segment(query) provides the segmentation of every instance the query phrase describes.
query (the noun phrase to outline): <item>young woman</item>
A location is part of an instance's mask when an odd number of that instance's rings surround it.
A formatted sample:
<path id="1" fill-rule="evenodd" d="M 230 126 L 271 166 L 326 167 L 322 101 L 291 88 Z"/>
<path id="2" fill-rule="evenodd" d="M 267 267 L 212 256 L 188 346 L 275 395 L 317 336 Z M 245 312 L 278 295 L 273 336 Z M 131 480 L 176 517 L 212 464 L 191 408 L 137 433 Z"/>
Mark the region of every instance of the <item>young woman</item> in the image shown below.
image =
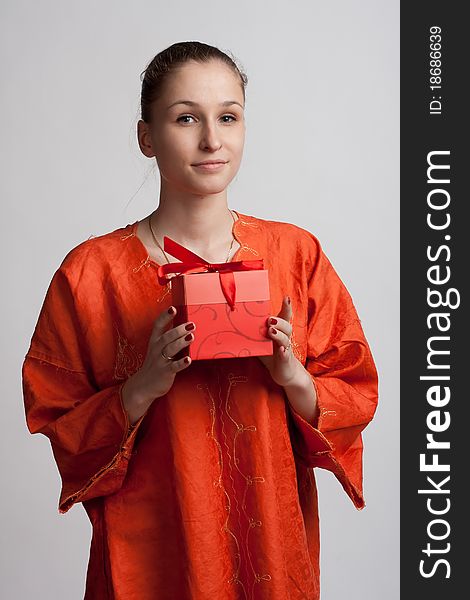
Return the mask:
<path id="1" fill-rule="evenodd" d="M 226 53 L 198 41 L 174 44 L 152 59 L 143 78 L 138 140 L 143 155 L 156 159 L 162 180 L 158 206 L 148 217 L 80 244 L 68 253 L 50 283 L 23 366 L 23 389 L 28 429 L 49 436 L 63 483 L 58 510 L 63 514 L 76 503 L 83 503 L 93 527 L 85 596 L 86 600 L 319 599 L 319 527 L 314 467 L 331 470 L 358 509 L 364 506 L 362 482 L 362 431 L 374 415 L 377 403 L 377 371 L 352 300 L 314 235 L 296 225 L 260 219 L 228 208 L 227 187 L 240 168 L 245 136 L 244 112 L 246 76 Z M 170 286 L 158 283 L 158 266 L 179 261 L 163 250 L 164 235 L 213 263 L 263 258 L 268 273 L 273 313 L 268 320 L 267 334 L 274 344 L 273 355 L 206 360 L 174 359 L 180 350 L 194 341 L 194 324 L 189 321 L 175 327 Z"/>

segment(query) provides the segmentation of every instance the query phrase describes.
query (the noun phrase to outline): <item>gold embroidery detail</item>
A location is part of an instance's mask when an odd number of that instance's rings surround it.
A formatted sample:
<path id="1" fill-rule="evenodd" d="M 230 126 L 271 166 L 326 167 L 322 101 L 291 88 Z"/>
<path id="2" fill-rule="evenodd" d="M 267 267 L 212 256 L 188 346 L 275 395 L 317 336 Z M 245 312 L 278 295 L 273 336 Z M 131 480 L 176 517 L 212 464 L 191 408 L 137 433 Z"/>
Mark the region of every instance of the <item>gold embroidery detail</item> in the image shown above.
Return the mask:
<path id="1" fill-rule="evenodd" d="M 259 256 L 259 252 L 255 249 L 247 245 L 237 238 L 240 244 L 240 248 L 236 251 L 241 253 L 244 251 L 248 252 L 255 256 Z M 256 223 L 246 221 L 240 218 L 236 221 L 244 226 L 253 228 L 258 229 L 259 225 Z"/>
<path id="2" fill-rule="evenodd" d="M 168 295 L 171 294 L 171 282 L 167 282 L 167 283 L 162 294 L 159 298 L 157 298 L 156 302 L 159 303 Z"/>
<path id="3" fill-rule="evenodd" d="M 270 581 L 272 579 L 270 574 L 263 574 L 265 575 L 256 574 L 256 582 L 258 583 L 262 580 Z"/>
<path id="4" fill-rule="evenodd" d="M 237 385 L 242 382 L 244 383 L 248 382 L 248 377 L 244 376 L 239 376 L 229 373 L 227 377 L 229 384 L 226 396 L 225 405 L 225 412 L 236 428 L 235 435 L 233 439 L 233 462 L 237 470 L 244 479 L 246 483 L 242 501 L 242 507 L 243 513 L 249 525 L 246 533 L 245 542 L 245 548 L 250 566 L 253 573 L 254 579 L 251 591 L 251 598 L 254 598 L 254 586 L 262 580 L 270 581 L 271 577 L 269 573 L 260 577 L 256 572 L 254 567 L 252 555 L 249 548 L 249 535 L 251 530 L 255 527 L 261 527 L 263 523 L 259 520 L 255 520 L 252 516 L 248 515 L 246 508 L 246 498 L 249 487 L 255 483 L 264 483 L 266 479 L 262 476 L 254 476 L 243 473 L 239 467 L 240 462 L 237 456 L 236 448 L 238 436 L 245 432 L 249 431 L 256 432 L 258 428 L 254 425 L 245 426 L 235 421 L 232 416 L 229 410 L 229 399 L 232 387 Z M 239 516 L 240 517 L 240 511 L 238 507 L 238 502 L 236 502 Z M 227 444 L 226 444 L 228 454 L 231 459 Z M 230 475 L 233 483 L 234 483 L 233 477 Z"/>
<path id="5" fill-rule="evenodd" d="M 296 340 L 294 329 L 292 330 L 291 339 L 291 344 L 292 350 L 297 359 L 303 364 L 305 359 L 305 357 L 301 346 Z"/>
<path id="6" fill-rule="evenodd" d="M 219 455 L 220 474 L 217 480 L 213 482 L 214 486 L 220 487 L 227 500 L 226 510 L 227 514 L 226 518 L 221 530 L 232 537 L 236 545 L 236 552 L 235 556 L 237 561 L 237 566 L 236 571 L 228 581 L 227 579 L 227 583 L 236 583 L 241 585 L 245 599 L 247 598 L 245 588 L 239 577 L 241 562 L 240 546 L 237 537 L 232 530 L 229 529 L 228 524 L 231 513 L 231 505 L 230 498 L 222 482 L 222 477 L 224 466 L 222 448 L 215 434 L 215 414 L 216 412 L 215 401 L 207 384 L 197 384 L 196 388 L 200 391 L 205 391 L 210 400 L 211 404 L 209 410 L 211 417 L 211 429 L 208 435 L 216 445 Z"/>
<path id="7" fill-rule="evenodd" d="M 247 226 L 255 228 L 259 228 L 259 226 L 258 224 L 254 222 L 250 222 L 243 220 L 240 218 L 237 221 L 245 226 Z"/>
<path id="8" fill-rule="evenodd" d="M 116 357 L 114 369 L 114 376 L 116 380 L 121 380 L 126 379 L 137 371 L 141 366 L 143 362 L 142 354 L 136 351 L 135 347 L 129 343 L 127 339 L 120 334 L 118 327 L 114 324 L 118 337 L 118 341 Z"/>
<path id="9" fill-rule="evenodd" d="M 238 250 L 243 251 L 247 251 L 254 255 L 255 256 L 259 256 L 259 252 L 251 247 L 245 244 L 242 244 L 240 249 Z"/>
<path id="10" fill-rule="evenodd" d="M 262 526 L 262 521 L 256 519 L 247 513 L 246 500 L 248 489 L 254 484 L 265 482 L 265 477 L 249 475 L 242 472 L 239 466 L 240 461 L 237 455 L 237 437 L 246 432 L 257 432 L 255 424 L 246 426 L 236 421 L 230 412 L 231 405 L 229 401 L 232 387 L 249 381 L 247 377 L 230 373 L 226 376 L 229 384 L 225 396 L 225 403 L 222 399 L 222 391 L 220 383 L 220 371 L 217 366 L 217 373 L 219 404 L 222 435 L 224 436 L 224 443 L 228 457 L 228 474 L 232 482 L 232 487 L 234 494 L 234 505 L 238 514 L 238 522 L 241 531 L 241 522 L 242 512 L 248 524 L 247 530 L 244 542 L 244 547 L 253 575 L 250 598 L 254 599 L 254 589 L 256 584 L 262 581 L 268 581 L 272 579 L 270 573 L 260 574 L 256 572 L 249 546 L 249 535 L 254 528 Z M 226 497 L 228 504 L 227 508 L 228 514 L 222 529 L 233 537 L 237 550 L 236 554 L 237 564 L 236 571 L 228 581 L 228 583 L 238 583 L 241 587 L 246 600 L 247 594 L 243 583 L 239 578 L 241 563 L 240 543 L 235 534 L 227 526 L 231 513 L 232 505 L 228 494 L 222 483 L 223 463 L 223 457 L 221 444 L 214 435 L 216 406 L 214 399 L 207 384 L 199 384 L 197 389 L 204 389 L 209 396 L 211 404 L 210 411 L 212 422 L 211 431 L 208 435 L 216 443 L 219 453 L 219 462 L 221 470 L 218 480 L 213 484 L 221 488 Z M 241 513 L 235 490 L 235 482 L 233 477 L 231 463 L 246 481 L 241 504 Z M 223 408 L 225 413 L 235 427 L 235 433 L 232 440 L 233 448 L 231 456 L 222 412 Z"/>
<path id="11" fill-rule="evenodd" d="M 136 234 L 131 229 L 130 233 L 125 234 L 120 237 L 121 240 L 126 240 L 131 237 L 135 237 Z"/>
<path id="12" fill-rule="evenodd" d="M 292 351 L 295 357 L 303 364 L 305 359 L 302 349 L 301 345 L 297 342 L 295 333 L 294 320 L 294 312 L 290 318 L 289 322 L 292 328 L 292 332 L 290 338 L 291 345 Z"/>
<path id="13" fill-rule="evenodd" d="M 145 266 L 146 267 L 150 267 L 150 257 L 148 254 L 147 257 L 143 260 L 141 262 L 139 266 L 133 268 L 133 272 L 136 273 L 142 268 Z"/>

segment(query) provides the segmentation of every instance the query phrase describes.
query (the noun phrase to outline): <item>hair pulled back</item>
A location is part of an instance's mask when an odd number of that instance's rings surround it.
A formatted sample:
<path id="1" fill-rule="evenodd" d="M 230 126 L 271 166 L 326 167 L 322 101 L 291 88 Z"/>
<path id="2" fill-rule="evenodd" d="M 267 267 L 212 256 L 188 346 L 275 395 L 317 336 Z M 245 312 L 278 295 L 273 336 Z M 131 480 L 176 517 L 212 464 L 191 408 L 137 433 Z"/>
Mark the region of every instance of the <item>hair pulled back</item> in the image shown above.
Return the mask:
<path id="1" fill-rule="evenodd" d="M 197 41 L 186 41 L 173 44 L 156 55 L 141 74 L 142 87 L 141 92 L 141 119 L 149 124 L 151 120 L 151 106 L 158 96 L 169 74 L 184 63 L 193 60 L 201 63 L 218 60 L 229 66 L 240 79 L 244 101 L 245 99 L 245 90 L 248 80 L 246 75 L 237 64 L 235 57 L 230 56 L 216 47 Z"/>

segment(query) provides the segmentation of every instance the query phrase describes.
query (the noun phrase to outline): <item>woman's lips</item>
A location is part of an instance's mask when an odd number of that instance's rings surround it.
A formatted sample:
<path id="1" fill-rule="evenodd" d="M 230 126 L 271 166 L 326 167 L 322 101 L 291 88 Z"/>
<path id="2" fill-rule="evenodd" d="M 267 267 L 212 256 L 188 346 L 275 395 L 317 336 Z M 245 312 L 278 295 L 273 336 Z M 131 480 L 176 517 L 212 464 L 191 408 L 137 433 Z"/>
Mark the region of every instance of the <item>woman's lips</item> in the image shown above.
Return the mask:
<path id="1" fill-rule="evenodd" d="M 219 162 L 220 163 L 209 163 L 197 165 L 192 165 L 196 168 L 203 171 L 209 172 L 221 170 L 225 165 L 227 163 L 223 163 Z"/>

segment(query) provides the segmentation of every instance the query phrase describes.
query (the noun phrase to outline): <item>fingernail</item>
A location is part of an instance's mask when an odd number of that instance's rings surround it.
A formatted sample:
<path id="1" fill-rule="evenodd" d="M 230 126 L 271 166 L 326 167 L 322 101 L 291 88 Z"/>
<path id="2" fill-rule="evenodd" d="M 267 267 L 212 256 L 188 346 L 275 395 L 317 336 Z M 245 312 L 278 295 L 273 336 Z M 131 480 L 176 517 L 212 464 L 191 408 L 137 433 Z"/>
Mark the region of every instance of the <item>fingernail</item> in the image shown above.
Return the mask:
<path id="1" fill-rule="evenodd" d="M 185 328 L 188 331 L 193 330 L 195 326 L 194 323 L 190 323 L 186 325 Z"/>
<path id="2" fill-rule="evenodd" d="M 190 333 L 191 334 L 186 335 L 184 339 L 187 341 L 190 341 L 193 337 L 194 336 Z"/>
<path id="3" fill-rule="evenodd" d="M 174 314 L 174 312 L 176 312 L 174 307 L 172 305 L 168 310 L 168 314 Z"/>
<path id="4" fill-rule="evenodd" d="M 269 321 L 269 323 L 274 325 L 278 323 L 278 320 L 275 318 L 270 318 Z"/>
<path id="5" fill-rule="evenodd" d="M 190 359 L 189 357 L 185 357 L 184 359 L 184 363 L 188 364 L 190 363 Z"/>
<path id="6" fill-rule="evenodd" d="M 277 334 L 277 330 L 275 328 L 271 328 L 271 332 L 274 334 Z"/>
<path id="7" fill-rule="evenodd" d="M 290 306 L 291 302 L 290 296 L 287 296 L 287 302 Z"/>

